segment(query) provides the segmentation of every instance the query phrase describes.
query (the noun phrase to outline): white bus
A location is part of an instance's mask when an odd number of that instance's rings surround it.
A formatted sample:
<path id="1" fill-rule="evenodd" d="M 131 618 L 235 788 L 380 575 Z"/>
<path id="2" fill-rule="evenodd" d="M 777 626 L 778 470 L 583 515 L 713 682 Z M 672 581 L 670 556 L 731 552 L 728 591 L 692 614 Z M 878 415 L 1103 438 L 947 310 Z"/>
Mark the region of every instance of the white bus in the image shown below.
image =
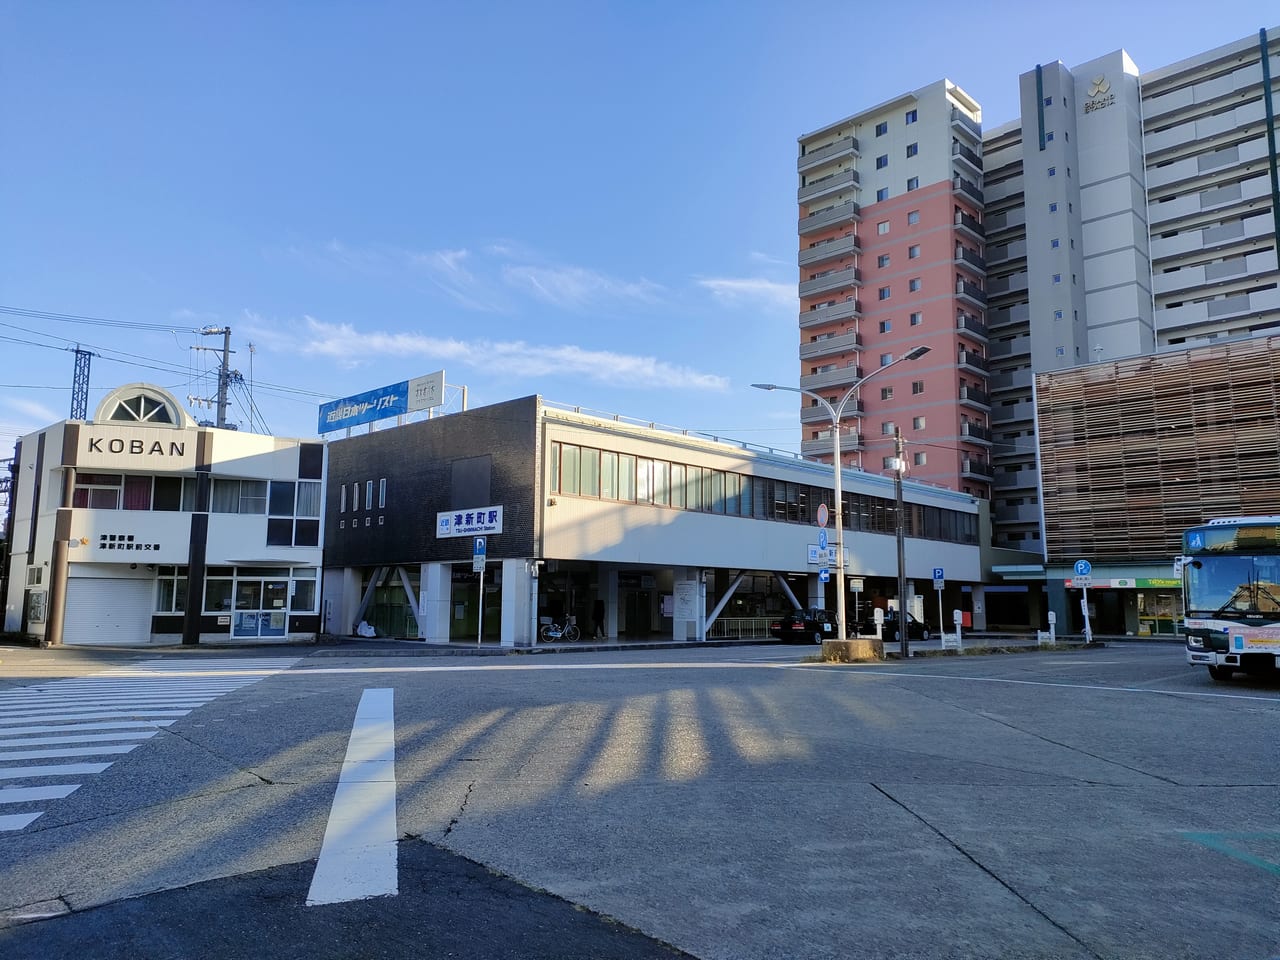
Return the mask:
<path id="1" fill-rule="evenodd" d="M 1183 555 L 1179 560 L 1182 569 L 1187 659 L 1191 665 L 1204 665 L 1213 679 L 1227 682 L 1237 670 L 1260 675 L 1280 669 L 1280 515 L 1214 519 L 1183 534 Z"/>

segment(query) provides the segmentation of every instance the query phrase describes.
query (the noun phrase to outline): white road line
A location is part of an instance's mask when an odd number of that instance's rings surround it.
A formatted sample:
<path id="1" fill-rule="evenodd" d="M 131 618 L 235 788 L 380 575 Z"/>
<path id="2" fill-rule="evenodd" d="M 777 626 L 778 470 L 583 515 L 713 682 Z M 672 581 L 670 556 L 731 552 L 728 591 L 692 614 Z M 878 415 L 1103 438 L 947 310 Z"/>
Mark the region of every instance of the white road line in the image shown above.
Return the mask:
<path id="1" fill-rule="evenodd" d="M 69 748 L 51 748 L 43 750 L 0 752 L 0 760 L 5 761 L 36 760 L 118 754 L 124 754 L 136 749 L 138 743 L 109 745 L 105 744 L 92 746 Z"/>
<path id="2" fill-rule="evenodd" d="M 138 710 L 120 709 L 122 710 L 98 711 L 84 713 L 61 711 L 34 711 L 26 716 L 0 718 L 0 725 L 15 724 L 22 723 L 29 720 L 48 721 L 64 718 L 71 720 L 104 719 L 135 719 L 143 717 L 168 717 L 179 718 L 187 716 L 192 710 L 158 710 L 144 709 Z"/>
<path id="3" fill-rule="evenodd" d="M 40 766 L 0 768 L 0 780 L 24 779 L 31 777 L 58 777 L 70 775 L 82 775 L 99 773 L 107 769 L 112 763 L 80 763 L 78 764 L 63 764 Z"/>
<path id="4" fill-rule="evenodd" d="M 80 784 L 60 784 L 55 785 L 32 787 L 0 788 L 0 803 L 16 803 L 65 798 L 79 788 Z"/>
<path id="5" fill-rule="evenodd" d="M 359 705 L 317 864 L 306 902 L 310 906 L 398 894 L 396 800 L 393 689 L 365 689 Z"/>
<path id="6" fill-rule="evenodd" d="M 155 736 L 160 731 L 154 730 L 129 730 L 112 733 L 82 734 L 67 736 L 26 737 L 11 739 L 0 739 L 0 749 L 31 746 L 49 746 L 61 744 L 79 744 L 115 741 L 148 739 Z"/>
<path id="7" fill-rule="evenodd" d="M 20 830 L 42 815 L 43 811 L 30 813 L 7 815 L 0 816 L 0 832 L 6 832 Z"/>
<path id="8" fill-rule="evenodd" d="M 86 730 L 120 730 L 123 737 L 129 731 L 138 729 L 155 731 L 157 727 L 166 727 L 177 721 L 173 719 L 162 719 L 151 721 L 128 720 L 81 723 L 69 723 L 49 724 L 0 730 L 0 735 L 7 737 L 23 735 L 72 732 Z"/>

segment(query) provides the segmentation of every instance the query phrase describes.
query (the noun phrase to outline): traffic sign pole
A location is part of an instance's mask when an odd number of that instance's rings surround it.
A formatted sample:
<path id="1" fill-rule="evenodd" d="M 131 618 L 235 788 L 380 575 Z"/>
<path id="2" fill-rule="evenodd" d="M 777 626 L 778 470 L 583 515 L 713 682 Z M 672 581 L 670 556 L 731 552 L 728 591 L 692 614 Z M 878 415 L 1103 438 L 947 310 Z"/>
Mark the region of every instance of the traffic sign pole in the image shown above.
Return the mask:
<path id="1" fill-rule="evenodd" d="M 1081 605 L 1084 621 L 1085 644 L 1092 644 L 1092 637 L 1091 624 L 1088 606 L 1087 592 L 1091 573 L 1091 563 L 1087 560 L 1081 559 L 1074 564 L 1074 572 L 1077 577 L 1084 578 L 1081 588 L 1082 592 Z"/>

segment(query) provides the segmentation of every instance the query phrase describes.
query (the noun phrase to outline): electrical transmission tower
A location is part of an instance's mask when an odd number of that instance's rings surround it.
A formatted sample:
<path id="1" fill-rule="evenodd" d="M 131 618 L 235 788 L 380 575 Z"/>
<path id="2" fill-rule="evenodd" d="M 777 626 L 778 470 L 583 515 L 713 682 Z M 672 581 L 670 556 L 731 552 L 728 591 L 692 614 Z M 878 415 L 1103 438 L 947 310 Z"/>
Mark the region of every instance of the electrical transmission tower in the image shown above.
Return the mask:
<path id="1" fill-rule="evenodd" d="M 74 349 L 75 359 L 70 415 L 71 420 L 85 420 L 87 413 L 87 406 L 90 371 L 90 363 L 93 353 L 82 349 L 78 343 Z"/>

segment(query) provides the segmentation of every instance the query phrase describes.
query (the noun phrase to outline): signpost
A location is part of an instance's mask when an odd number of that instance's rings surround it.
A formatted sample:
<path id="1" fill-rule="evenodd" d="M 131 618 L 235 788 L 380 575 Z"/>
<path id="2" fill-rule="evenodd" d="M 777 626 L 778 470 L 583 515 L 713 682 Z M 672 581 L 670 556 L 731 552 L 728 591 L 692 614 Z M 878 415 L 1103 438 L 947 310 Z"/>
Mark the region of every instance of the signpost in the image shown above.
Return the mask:
<path id="1" fill-rule="evenodd" d="M 1084 619 L 1084 626 L 1085 640 L 1087 644 L 1092 643 L 1092 635 L 1087 596 L 1087 589 L 1091 582 L 1091 564 L 1088 560 L 1080 559 L 1074 565 L 1074 572 L 1073 585 L 1079 586 L 1082 590 L 1081 607 Z"/>
<path id="2" fill-rule="evenodd" d="M 945 634 L 943 614 L 943 598 L 942 594 L 944 586 L 944 568 L 940 567 L 935 567 L 932 572 L 933 576 L 933 585 L 938 596 L 939 618 L 939 631 Z"/>
<path id="3" fill-rule="evenodd" d="M 487 557 L 487 546 L 486 537 L 474 537 L 473 544 L 473 572 L 479 573 L 478 626 L 477 646 L 481 645 L 483 629 L 484 597 L 484 574 Z"/>

